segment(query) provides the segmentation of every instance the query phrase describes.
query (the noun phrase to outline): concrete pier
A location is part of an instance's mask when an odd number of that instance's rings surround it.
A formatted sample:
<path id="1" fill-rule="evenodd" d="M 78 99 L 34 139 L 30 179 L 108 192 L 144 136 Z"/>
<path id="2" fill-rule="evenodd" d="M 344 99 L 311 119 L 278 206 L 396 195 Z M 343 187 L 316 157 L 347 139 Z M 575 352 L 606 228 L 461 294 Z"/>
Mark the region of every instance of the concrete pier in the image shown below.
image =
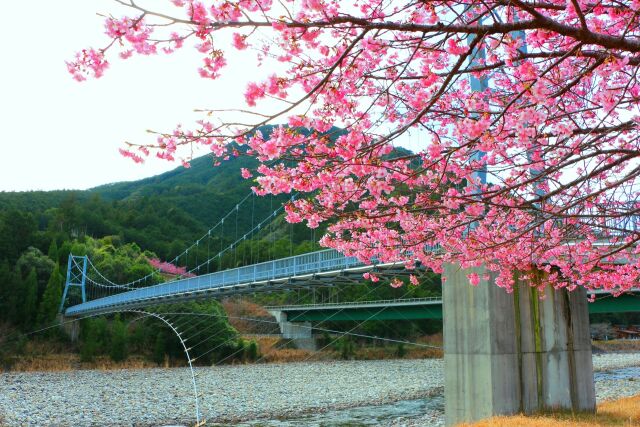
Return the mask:
<path id="1" fill-rule="evenodd" d="M 447 265 L 444 273 L 446 280 L 443 286 L 445 376 L 445 418 L 448 426 L 503 414 L 530 413 L 553 409 L 565 409 L 575 411 L 595 411 L 595 397 L 587 300 L 585 289 L 578 289 L 573 292 L 557 291 L 547 285 L 544 291 L 545 299 L 540 299 L 539 291 L 525 283 L 518 283 L 511 295 L 495 285 L 495 275 L 486 271 L 483 267 L 462 269 L 454 265 Z M 489 280 L 482 280 L 476 288 L 470 285 L 467 275 L 474 272 L 482 276 L 489 273 Z"/>
<path id="2" fill-rule="evenodd" d="M 69 318 L 61 314 L 57 314 L 56 320 L 60 323 L 61 328 L 73 343 L 75 343 L 78 341 L 80 332 L 80 321 Z"/>

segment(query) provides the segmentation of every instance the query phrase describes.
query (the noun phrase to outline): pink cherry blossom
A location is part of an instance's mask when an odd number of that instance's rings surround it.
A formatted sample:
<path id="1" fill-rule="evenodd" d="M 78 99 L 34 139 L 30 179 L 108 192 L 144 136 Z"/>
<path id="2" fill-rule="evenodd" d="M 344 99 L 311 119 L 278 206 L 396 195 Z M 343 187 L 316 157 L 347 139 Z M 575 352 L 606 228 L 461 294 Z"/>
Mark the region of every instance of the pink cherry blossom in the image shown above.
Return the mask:
<path id="1" fill-rule="evenodd" d="M 166 261 L 162 261 L 157 258 L 148 258 L 147 260 L 151 266 L 157 270 L 162 273 L 179 276 L 186 277 L 195 277 L 194 274 L 187 271 L 186 267 L 181 267 Z"/>

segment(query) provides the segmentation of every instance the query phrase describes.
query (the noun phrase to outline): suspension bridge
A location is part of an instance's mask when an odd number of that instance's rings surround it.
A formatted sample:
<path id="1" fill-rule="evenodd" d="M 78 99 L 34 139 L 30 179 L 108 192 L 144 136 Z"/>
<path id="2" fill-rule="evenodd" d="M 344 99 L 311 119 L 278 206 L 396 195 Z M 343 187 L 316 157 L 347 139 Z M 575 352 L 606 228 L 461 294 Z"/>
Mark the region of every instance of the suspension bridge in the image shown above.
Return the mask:
<path id="1" fill-rule="evenodd" d="M 347 283 L 352 284 L 361 282 L 363 273 L 372 271 L 381 276 L 394 277 L 408 274 L 403 263 L 366 264 L 352 257 L 346 257 L 338 252 L 330 249 L 295 256 L 168 282 L 156 285 L 134 289 L 89 301 L 85 297 L 82 303 L 69 307 L 65 311 L 65 316 L 80 316 L 93 315 L 120 309 L 130 309 L 153 305 L 173 303 L 196 299 L 215 298 L 250 293 L 296 289 Z M 87 257 L 70 256 L 69 261 L 67 286 L 85 288 L 87 283 L 86 267 L 89 261 Z M 74 271 L 85 273 L 75 274 Z"/>

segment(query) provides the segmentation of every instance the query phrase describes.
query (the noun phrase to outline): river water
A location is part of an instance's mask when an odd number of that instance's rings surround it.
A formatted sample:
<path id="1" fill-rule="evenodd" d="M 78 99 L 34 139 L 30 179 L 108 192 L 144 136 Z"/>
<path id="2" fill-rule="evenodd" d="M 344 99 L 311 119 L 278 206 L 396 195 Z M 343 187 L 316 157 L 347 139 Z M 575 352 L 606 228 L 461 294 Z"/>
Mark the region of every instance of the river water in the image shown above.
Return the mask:
<path id="1" fill-rule="evenodd" d="M 256 420 L 233 424 L 234 426 L 247 427 L 348 427 L 377 426 L 390 423 L 399 418 L 412 418 L 422 416 L 426 413 L 444 414 L 444 396 L 440 394 L 424 399 L 398 401 L 389 404 L 357 407 L 309 414 L 298 417 L 286 419 L 280 419 Z M 232 424 L 214 424 L 214 426 L 225 427 Z"/>
<path id="2" fill-rule="evenodd" d="M 596 383 L 607 380 L 625 380 L 629 381 L 640 380 L 640 367 L 626 367 L 628 368 L 623 368 L 609 371 L 597 372 L 594 373 L 594 379 Z"/>
<path id="3" fill-rule="evenodd" d="M 413 418 L 424 417 L 425 414 L 430 413 L 434 415 L 433 420 L 435 424 L 440 421 L 444 412 L 444 397 L 441 393 L 425 399 L 405 400 L 383 405 L 367 406 L 328 411 L 320 413 L 313 413 L 298 417 L 286 419 L 266 419 L 249 421 L 233 425 L 244 427 L 354 427 L 388 425 L 401 418 L 405 420 Z M 640 367 L 625 368 L 593 373 L 597 389 L 599 383 L 606 383 L 612 381 L 626 382 L 631 381 L 640 381 Z M 231 424 L 214 424 L 215 426 L 224 427 L 231 426 Z"/>

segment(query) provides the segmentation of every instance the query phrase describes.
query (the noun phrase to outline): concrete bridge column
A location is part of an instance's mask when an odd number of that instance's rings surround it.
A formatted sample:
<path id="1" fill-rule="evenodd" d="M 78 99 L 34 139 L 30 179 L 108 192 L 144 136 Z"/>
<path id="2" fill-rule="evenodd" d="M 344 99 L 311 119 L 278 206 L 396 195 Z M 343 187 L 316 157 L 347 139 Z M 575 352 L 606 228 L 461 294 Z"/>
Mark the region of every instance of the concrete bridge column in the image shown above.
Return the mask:
<path id="1" fill-rule="evenodd" d="M 586 292 L 582 288 L 571 293 L 564 290 L 557 291 L 548 286 L 544 289 L 545 299 L 540 300 L 538 291 L 525 283 L 518 283 L 511 295 L 495 285 L 495 275 L 483 267 L 462 269 L 455 265 L 446 265 L 444 274 L 446 281 L 443 286 L 445 381 L 445 416 L 447 425 L 478 420 L 495 415 L 535 412 L 552 409 L 566 409 L 574 411 L 595 411 L 595 399 L 590 334 Z M 470 285 L 467 275 L 474 272 L 482 276 L 489 273 L 489 280 L 483 280 L 476 288 Z"/>
<path id="2" fill-rule="evenodd" d="M 288 339 L 293 341 L 297 348 L 309 350 L 316 350 L 316 345 L 315 340 L 312 335 L 312 331 L 311 322 L 289 322 L 287 319 L 287 313 L 282 311 L 277 311 L 269 311 L 269 313 L 275 317 L 280 329 L 283 338 Z"/>

